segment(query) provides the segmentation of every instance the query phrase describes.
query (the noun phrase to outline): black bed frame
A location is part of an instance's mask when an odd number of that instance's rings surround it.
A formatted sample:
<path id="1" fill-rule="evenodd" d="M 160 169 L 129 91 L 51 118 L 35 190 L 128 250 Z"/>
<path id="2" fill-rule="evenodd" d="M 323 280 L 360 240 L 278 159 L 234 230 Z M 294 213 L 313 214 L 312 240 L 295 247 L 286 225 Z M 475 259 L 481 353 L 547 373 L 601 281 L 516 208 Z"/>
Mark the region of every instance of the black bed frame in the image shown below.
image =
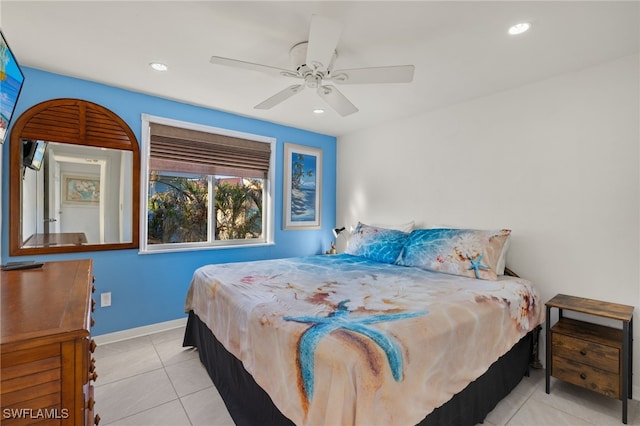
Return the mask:
<path id="1" fill-rule="evenodd" d="M 268 395 L 244 368 L 241 362 L 226 350 L 194 312 L 190 310 L 183 345 L 198 348 L 200 359 L 214 383 L 235 423 L 240 426 L 281 426 L 294 424 L 277 409 Z M 535 363 L 537 358 L 534 354 L 534 343 L 539 331 L 539 327 L 526 335 L 508 352 L 491 365 L 486 372 L 442 406 L 436 409 L 420 422 L 419 426 L 447 425 L 474 425 L 483 422 L 487 414 L 507 395 L 513 390 L 524 376 L 528 376 L 530 364 Z"/>

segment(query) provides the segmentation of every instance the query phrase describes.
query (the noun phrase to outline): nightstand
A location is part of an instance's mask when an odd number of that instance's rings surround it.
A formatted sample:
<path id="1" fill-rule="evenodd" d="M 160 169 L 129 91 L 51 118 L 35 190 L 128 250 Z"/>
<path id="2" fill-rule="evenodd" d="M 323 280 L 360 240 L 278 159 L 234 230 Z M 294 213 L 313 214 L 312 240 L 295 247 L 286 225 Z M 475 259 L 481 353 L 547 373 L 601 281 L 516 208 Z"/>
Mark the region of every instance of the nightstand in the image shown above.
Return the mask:
<path id="1" fill-rule="evenodd" d="M 632 397 L 632 331 L 634 307 L 579 297 L 558 294 L 546 303 L 546 393 L 550 394 L 550 376 L 622 401 L 622 423 L 627 424 L 627 403 Z M 563 310 L 568 310 L 599 317 L 622 321 L 622 329 L 614 328 L 564 317 Z M 551 308 L 558 308 L 558 320 L 551 328 L 550 323 Z"/>

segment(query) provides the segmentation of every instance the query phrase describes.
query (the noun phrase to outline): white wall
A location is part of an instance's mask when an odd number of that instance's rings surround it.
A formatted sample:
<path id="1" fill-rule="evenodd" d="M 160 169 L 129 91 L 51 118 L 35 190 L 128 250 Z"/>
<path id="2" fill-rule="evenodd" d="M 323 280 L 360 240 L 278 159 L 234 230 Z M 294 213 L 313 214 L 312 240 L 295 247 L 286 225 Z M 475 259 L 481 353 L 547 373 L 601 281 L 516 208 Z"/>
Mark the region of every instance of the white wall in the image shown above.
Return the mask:
<path id="1" fill-rule="evenodd" d="M 510 228 L 513 232 L 507 265 L 537 285 L 545 302 L 558 292 L 640 306 L 640 247 L 639 58 L 635 55 L 511 90 L 344 136 L 338 139 L 338 157 L 337 225 L 352 225 L 358 222 L 398 223 L 414 219 L 422 226 L 443 225 L 477 228 Z M 634 368 L 640 372 L 640 327 L 635 327 Z M 634 375 L 634 385 L 640 385 L 639 373 Z"/>

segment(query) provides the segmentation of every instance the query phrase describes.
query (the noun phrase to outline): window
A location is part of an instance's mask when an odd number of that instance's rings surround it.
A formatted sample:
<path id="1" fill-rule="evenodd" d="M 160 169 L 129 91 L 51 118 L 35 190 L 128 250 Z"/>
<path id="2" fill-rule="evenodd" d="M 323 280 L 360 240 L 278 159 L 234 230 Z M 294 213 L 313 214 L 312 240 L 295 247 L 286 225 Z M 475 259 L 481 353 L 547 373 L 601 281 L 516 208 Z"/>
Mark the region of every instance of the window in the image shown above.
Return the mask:
<path id="1" fill-rule="evenodd" d="M 143 115 L 143 127 L 142 172 L 144 189 L 142 193 L 144 209 L 141 216 L 141 251 L 146 252 L 262 244 L 272 242 L 273 217 L 272 188 L 275 139 Z"/>

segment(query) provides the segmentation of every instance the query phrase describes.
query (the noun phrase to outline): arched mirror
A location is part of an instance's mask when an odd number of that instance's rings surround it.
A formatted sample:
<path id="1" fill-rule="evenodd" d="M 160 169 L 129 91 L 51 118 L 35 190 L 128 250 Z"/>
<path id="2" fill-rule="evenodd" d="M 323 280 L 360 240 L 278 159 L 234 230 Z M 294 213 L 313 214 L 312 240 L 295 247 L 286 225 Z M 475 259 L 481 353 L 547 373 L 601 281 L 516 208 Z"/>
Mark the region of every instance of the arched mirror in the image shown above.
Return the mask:
<path id="1" fill-rule="evenodd" d="M 140 155 L 137 140 L 128 125 L 113 112 L 97 104 L 77 99 L 56 99 L 39 103 L 26 111 L 15 121 L 10 140 L 10 208 L 9 253 L 14 256 L 22 255 L 77 252 L 134 248 L 138 247 Z"/>

